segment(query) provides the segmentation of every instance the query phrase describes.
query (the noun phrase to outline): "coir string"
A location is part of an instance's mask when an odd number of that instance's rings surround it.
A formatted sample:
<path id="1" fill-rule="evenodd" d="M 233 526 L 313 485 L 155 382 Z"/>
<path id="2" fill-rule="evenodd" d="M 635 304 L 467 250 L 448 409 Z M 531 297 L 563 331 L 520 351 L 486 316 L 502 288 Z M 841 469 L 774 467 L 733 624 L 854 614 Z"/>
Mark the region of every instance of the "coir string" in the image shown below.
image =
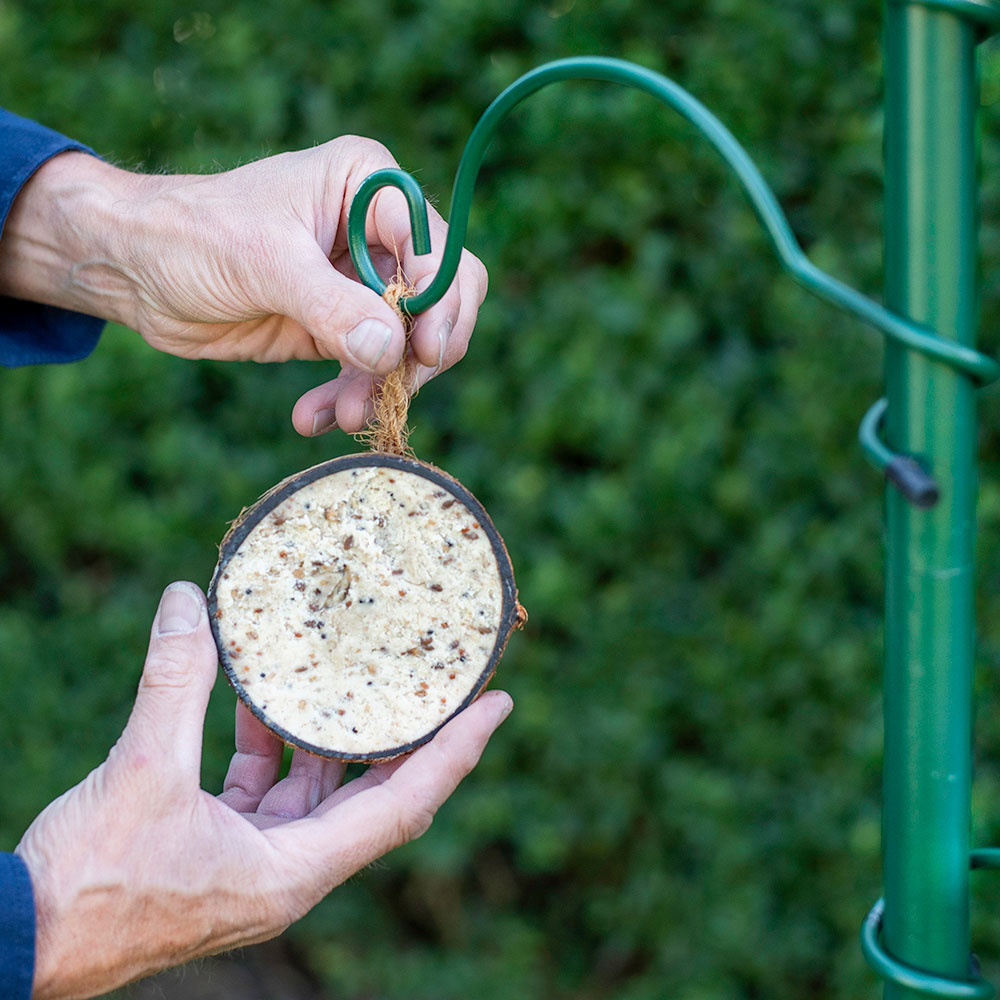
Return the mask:
<path id="1" fill-rule="evenodd" d="M 386 288 L 382 298 L 394 309 L 403 324 L 406 339 L 403 355 L 398 366 L 382 379 L 373 379 L 374 413 L 366 428 L 355 437 L 374 452 L 409 458 L 416 457 L 408 443 L 409 431 L 407 420 L 410 400 L 417 390 L 416 380 L 417 362 L 411 355 L 409 349 L 413 320 L 400 306 L 400 299 L 414 294 L 415 288 L 404 276 L 401 267 L 397 267 L 397 272 Z"/>

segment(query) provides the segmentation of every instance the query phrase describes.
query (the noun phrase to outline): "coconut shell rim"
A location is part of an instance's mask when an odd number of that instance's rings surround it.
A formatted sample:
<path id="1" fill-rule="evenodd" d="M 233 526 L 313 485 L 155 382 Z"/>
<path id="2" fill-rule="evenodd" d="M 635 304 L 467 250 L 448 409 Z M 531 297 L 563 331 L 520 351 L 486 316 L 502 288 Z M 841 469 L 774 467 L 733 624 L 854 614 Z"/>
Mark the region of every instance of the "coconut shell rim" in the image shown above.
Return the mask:
<path id="1" fill-rule="evenodd" d="M 443 470 L 421 460 L 381 453 L 363 453 L 337 457 L 318 464 L 282 480 L 236 518 L 220 544 L 220 555 L 207 592 L 210 625 L 224 673 L 242 703 L 271 732 L 285 744 L 320 757 L 348 762 L 375 762 L 389 760 L 408 753 L 431 740 L 438 731 L 476 700 L 492 678 L 512 632 L 526 620 L 526 614 L 518 601 L 512 565 L 506 546 L 487 511 L 470 490 Z M 229 561 L 253 529 L 280 504 L 304 487 L 329 475 L 350 469 L 375 466 L 391 468 L 415 474 L 445 489 L 475 515 L 490 542 L 499 569 L 502 593 L 502 603 L 496 641 L 486 665 L 465 699 L 432 730 L 412 742 L 396 747 L 362 753 L 353 753 L 320 747 L 292 734 L 269 718 L 255 705 L 239 680 L 220 635 L 218 616 L 217 586 Z"/>

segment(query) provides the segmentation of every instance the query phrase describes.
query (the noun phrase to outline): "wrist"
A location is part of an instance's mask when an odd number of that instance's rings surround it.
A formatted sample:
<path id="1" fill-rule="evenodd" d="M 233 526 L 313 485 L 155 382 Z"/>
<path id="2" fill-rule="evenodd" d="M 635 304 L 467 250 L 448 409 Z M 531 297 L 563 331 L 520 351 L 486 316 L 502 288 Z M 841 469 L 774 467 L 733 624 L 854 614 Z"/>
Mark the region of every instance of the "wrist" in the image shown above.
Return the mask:
<path id="1" fill-rule="evenodd" d="M 162 179 L 128 173 L 83 152 L 61 153 L 40 166 L 19 192 L 0 236 L 0 294 L 65 308 L 129 325 L 134 310 L 136 283 L 130 271 L 129 234 L 123 220 L 137 200 L 143 196 L 143 188 Z"/>

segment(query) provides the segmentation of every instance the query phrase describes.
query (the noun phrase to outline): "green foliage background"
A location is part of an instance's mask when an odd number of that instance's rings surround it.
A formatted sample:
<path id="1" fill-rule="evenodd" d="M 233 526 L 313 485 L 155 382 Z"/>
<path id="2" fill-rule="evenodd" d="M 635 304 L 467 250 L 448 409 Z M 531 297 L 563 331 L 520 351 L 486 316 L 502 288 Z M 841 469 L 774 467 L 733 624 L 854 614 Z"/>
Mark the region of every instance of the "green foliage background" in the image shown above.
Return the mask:
<path id="1" fill-rule="evenodd" d="M 856 420 L 880 389 L 879 339 L 805 295 L 780 274 L 742 196 L 688 127 L 642 95 L 580 82 L 538 94 L 502 129 L 480 181 L 468 244 L 489 266 L 492 286 L 468 358 L 424 390 L 412 411 L 416 452 L 459 476 L 485 503 L 508 542 L 531 623 L 511 644 L 499 677 L 518 707 L 427 836 L 341 888 L 289 934 L 328 997 L 340 1000 L 850 998 L 879 995 L 855 943 L 860 920 L 879 891 L 881 568 L 880 484 L 855 445 Z M 211 171 L 353 131 L 383 140 L 444 209 L 462 145 L 481 110 L 504 85 L 543 60 L 586 52 L 626 57 L 671 75 L 713 108 L 757 159 L 815 262 L 870 294 L 880 293 L 881 135 L 879 5 L 857 0 L 642 0 L 507 0 L 211 2 L 0 0 L 0 104 L 63 130 L 124 165 L 146 170 Z M 287 418 L 297 394 L 333 373 L 319 365 L 193 364 L 153 353 L 130 331 L 109 328 L 94 356 L 79 365 L 0 372 L 0 709 L 3 848 L 10 849 L 38 809 L 101 761 L 126 719 L 159 590 L 176 577 L 207 583 L 227 520 L 281 476 L 356 446 L 342 439 L 297 440 Z M 998 404 L 988 395 L 983 408 L 976 842 L 1000 837 L 1000 645 Z M 1000 60 L 984 46 L 983 341 L 995 349 L 1000 286 Z M 987 975 L 1000 979 L 1000 928 L 995 881 L 976 875 L 975 941 Z M 208 715 L 205 785 L 218 788 L 229 756 L 232 696 L 220 681 Z"/>

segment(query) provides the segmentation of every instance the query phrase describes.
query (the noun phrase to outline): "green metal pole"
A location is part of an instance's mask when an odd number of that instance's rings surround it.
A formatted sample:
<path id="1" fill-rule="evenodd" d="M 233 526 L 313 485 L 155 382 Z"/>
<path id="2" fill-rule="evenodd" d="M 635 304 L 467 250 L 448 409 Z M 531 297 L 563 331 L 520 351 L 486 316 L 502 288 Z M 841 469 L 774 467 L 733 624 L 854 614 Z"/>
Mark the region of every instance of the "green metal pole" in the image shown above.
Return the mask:
<path id="1" fill-rule="evenodd" d="M 862 421 L 860 438 L 868 456 L 895 486 L 887 491 L 887 609 L 885 691 L 884 896 L 862 924 L 861 945 L 870 964 L 887 982 L 888 1000 L 933 996 L 953 1000 L 991 1000 L 994 990 L 970 969 L 968 899 L 975 489 L 975 386 L 1000 378 L 1000 365 L 974 349 L 976 230 L 975 118 L 978 101 L 974 49 L 980 37 L 1000 31 L 1000 3 L 990 0 L 888 0 L 885 43 L 886 111 L 886 309 L 818 269 L 802 252 L 772 191 L 736 139 L 709 110 L 675 82 L 640 66 L 605 57 L 579 57 L 546 64 L 513 81 L 483 113 L 466 146 L 456 176 L 443 260 L 430 287 L 402 303 L 413 316 L 442 297 L 456 274 L 478 168 L 499 124 L 522 99 L 551 83 L 580 77 L 627 84 L 649 93 L 688 120 L 719 152 L 748 195 L 783 267 L 802 286 L 885 334 L 887 399 L 876 402 Z M 407 196 L 417 253 L 430 251 L 425 198 L 413 177 L 396 169 L 376 171 L 359 186 L 350 208 L 347 240 L 360 279 L 380 294 L 386 289 L 368 254 L 365 217 L 376 192 L 391 185 Z M 976 852 L 977 866 L 1000 868 L 999 849 Z M 885 421 L 888 441 L 878 435 Z"/>
<path id="2" fill-rule="evenodd" d="M 940 501 L 931 510 L 917 510 L 892 489 L 887 489 L 887 588 L 883 852 L 885 897 L 883 943 L 890 956 L 916 968 L 958 980 L 969 979 L 969 855 L 972 671 L 974 637 L 973 574 L 976 487 L 974 385 L 952 368 L 886 342 L 887 440 L 892 450 L 918 457 L 933 471 L 940 487 Z M 975 62 L 976 25 L 948 6 L 925 6 L 889 1 L 885 33 L 885 255 L 887 307 L 970 347 L 975 340 L 977 195 L 975 124 L 978 96 Z M 907 1000 L 927 995 L 890 981 L 884 993 L 888 1000 Z"/>

